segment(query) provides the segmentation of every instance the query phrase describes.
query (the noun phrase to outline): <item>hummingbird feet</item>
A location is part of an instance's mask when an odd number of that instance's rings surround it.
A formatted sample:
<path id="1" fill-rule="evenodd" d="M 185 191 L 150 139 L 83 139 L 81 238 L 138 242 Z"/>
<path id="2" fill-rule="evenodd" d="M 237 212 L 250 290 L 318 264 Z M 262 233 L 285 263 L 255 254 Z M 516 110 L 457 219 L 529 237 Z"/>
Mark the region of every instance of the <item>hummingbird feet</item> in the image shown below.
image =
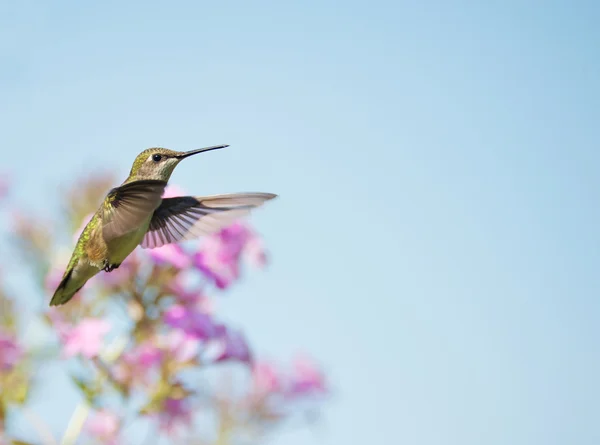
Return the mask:
<path id="1" fill-rule="evenodd" d="M 119 264 L 109 264 L 107 260 L 106 259 L 103 263 L 104 268 L 103 266 L 102 270 L 103 270 L 106 272 L 111 272 L 115 269 L 116 269 L 121 265 Z"/>

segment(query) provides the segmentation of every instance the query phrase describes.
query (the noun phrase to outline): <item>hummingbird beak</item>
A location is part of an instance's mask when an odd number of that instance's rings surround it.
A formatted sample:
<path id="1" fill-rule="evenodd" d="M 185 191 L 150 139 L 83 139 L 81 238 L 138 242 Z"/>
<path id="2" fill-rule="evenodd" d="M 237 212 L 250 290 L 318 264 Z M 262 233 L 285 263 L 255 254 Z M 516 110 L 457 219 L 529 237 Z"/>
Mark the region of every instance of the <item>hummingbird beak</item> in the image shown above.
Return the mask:
<path id="1" fill-rule="evenodd" d="M 228 147 L 230 145 L 218 145 L 214 146 L 206 147 L 189 151 L 176 156 L 176 158 L 181 159 L 200 153 L 209 151 Z"/>

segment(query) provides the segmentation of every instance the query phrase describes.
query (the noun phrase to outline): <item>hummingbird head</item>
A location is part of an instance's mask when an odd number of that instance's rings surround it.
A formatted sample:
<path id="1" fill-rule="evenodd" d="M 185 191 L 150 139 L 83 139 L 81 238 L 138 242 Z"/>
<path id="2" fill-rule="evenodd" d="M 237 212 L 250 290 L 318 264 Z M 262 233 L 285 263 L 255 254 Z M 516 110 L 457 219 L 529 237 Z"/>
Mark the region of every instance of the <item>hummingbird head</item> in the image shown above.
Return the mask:
<path id="1" fill-rule="evenodd" d="M 146 149 L 139 154 L 135 160 L 132 167 L 128 178 L 125 182 L 130 182 L 136 180 L 145 180 L 150 179 L 168 181 L 174 169 L 180 161 L 188 157 L 199 153 L 227 147 L 229 145 L 217 145 L 193 150 L 185 152 L 180 152 L 158 147 Z"/>

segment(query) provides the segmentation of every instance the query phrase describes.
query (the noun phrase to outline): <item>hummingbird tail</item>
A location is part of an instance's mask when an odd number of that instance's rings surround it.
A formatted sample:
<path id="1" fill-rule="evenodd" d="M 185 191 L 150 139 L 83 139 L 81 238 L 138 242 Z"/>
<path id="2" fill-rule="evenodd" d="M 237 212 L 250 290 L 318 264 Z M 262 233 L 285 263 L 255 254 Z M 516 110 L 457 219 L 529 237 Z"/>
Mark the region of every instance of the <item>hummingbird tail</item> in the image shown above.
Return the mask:
<path id="1" fill-rule="evenodd" d="M 54 294 L 50 302 L 50 306 L 56 306 L 64 304 L 68 302 L 81 288 L 80 287 L 74 291 L 67 289 L 69 283 L 71 279 L 73 273 L 73 269 L 70 269 L 64 276 L 54 293 Z"/>

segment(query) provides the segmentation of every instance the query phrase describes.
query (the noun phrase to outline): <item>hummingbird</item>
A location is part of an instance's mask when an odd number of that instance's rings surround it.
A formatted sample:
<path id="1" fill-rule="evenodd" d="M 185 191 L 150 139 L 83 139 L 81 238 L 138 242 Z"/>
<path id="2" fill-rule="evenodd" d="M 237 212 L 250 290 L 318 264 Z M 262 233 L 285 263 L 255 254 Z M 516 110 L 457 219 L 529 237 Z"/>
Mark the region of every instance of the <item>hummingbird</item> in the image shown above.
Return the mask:
<path id="1" fill-rule="evenodd" d="M 101 271 L 110 272 L 118 268 L 138 245 L 144 248 L 156 248 L 168 244 L 196 238 L 216 232 L 244 216 L 267 201 L 276 198 L 277 194 L 256 192 L 225 194 L 199 197 L 189 196 L 162 198 L 163 192 L 176 166 L 184 159 L 196 154 L 224 148 L 229 145 L 217 145 L 184 152 L 180 152 L 160 147 L 146 149 L 137 156 L 127 178 L 121 185 L 110 190 L 99 208 L 81 233 L 64 274 L 50 301 L 50 307 L 67 303 L 90 279 Z"/>

